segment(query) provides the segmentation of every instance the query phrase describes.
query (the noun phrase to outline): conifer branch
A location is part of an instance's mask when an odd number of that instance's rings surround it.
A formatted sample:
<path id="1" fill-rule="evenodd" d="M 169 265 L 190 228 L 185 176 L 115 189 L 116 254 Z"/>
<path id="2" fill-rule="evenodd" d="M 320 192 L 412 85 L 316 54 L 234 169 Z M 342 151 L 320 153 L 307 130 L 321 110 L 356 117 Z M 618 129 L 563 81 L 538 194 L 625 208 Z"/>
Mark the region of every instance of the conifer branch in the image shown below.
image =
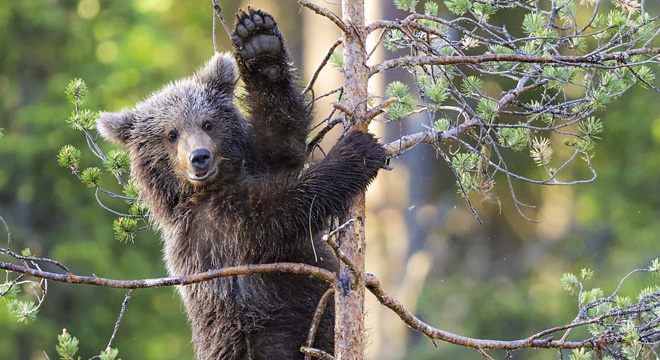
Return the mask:
<path id="1" fill-rule="evenodd" d="M 640 48 L 617 52 L 601 54 L 583 55 L 576 56 L 572 55 L 541 56 L 535 55 L 511 54 L 495 54 L 452 56 L 418 56 L 399 58 L 385 61 L 370 67 L 369 76 L 394 68 L 401 68 L 425 65 L 453 65 L 466 64 L 479 65 L 487 63 L 524 63 L 547 64 L 570 65 L 585 67 L 597 67 L 607 69 L 611 69 L 630 66 L 634 64 L 605 65 L 604 62 L 613 60 L 622 61 L 632 56 L 641 55 L 656 55 L 660 54 L 660 48 Z"/>
<path id="2" fill-rule="evenodd" d="M 269 273 L 289 273 L 309 276 L 323 280 L 331 284 L 335 282 L 335 274 L 327 270 L 313 266 L 299 263 L 277 263 L 235 266 L 188 275 L 176 277 L 168 277 L 133 280 L 118 280 L 93 276 L 82 276 L 69 273 L 62 274 L 45 271 L 11 263 L 0 261 L 0 269 L 43 279 L 66 283 L 93 285 L 112 288 L 131 289 L 139 289 L 180 285 L 187 285 L 224 277 L 232 276 Z"/>

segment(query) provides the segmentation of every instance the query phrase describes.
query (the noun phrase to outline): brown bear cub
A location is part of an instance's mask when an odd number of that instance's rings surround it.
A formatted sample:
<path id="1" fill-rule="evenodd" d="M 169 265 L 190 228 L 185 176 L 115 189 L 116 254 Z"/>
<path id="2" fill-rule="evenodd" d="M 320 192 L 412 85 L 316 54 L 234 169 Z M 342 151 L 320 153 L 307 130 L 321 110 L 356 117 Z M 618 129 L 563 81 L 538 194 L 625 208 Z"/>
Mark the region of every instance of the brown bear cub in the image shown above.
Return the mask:
<path id="1" fill-rule="evenodd" d="M 331 251 L 320 240 L 318 234 L 327 230 L 327 219 L 334 217 L 343 218 L 355 195 L 363 192 L 385 162 L 385 150 L 371 134 L 352 132 L 343 137 L 322 160 L 302 170 L 306 159 L 306 139 L 310 122 L 310 110 L 299 88 L 282 37 L 273 18 L 265 12 L 250 9 L 239 13 L 233 37 L 234 55 L 217 54 L 191 77 L 170 84 L 129 110 L 101 114 L 97 126 L 102 136 L 125 147 L 130 153 L 132 176 L 139 186 L 141 197 L 150 208 L 151 218 L 162 233 L 166 266 L 173 277 L 238 265 L 283 262 L 306 263 L 332 270 L 337 266 Z M 191 325 L 197 359 L 303 359 L 300 348 L 304 343 L 318 301 L 329 285 L 323 281 L 295 274 L 260 274 L 222 278 L 179 288 Z M 314 347 L 333 353 L 333 312 L 329 307 L 324 317 Z M 233 103 L 235 86 L 239 73 L 246 87 L 245 103 L 249 112 L 248 121 Z"/>

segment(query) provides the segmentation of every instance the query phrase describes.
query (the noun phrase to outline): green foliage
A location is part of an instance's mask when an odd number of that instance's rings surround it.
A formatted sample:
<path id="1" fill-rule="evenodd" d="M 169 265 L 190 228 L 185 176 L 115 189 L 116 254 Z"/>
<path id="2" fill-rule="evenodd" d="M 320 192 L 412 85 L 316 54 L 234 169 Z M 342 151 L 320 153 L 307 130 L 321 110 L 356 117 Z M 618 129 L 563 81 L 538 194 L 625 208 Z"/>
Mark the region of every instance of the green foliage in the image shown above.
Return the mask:
<path id="1" fill-rule="evenodd" d="M 476 2 L 472 4 L 473 8 L 474 11 L 477 16 L 478 17 L 486 21 L 489 20 L 490 16 L 491 15 L 495 14 L 497 12 L 497 8 L 491 5 L 477 2 Z"/>
<path id="2" fill-rule="evenodd" d="M 580 283 L 578 280 L 577 276 L 571 273 L 563 273 L 561 279 L 562 288 L 566 291 L 571 295 L 575 294 L 580 288 Z"/>
<path id="3" fill-rule="evenodd" d="M 598 135 L 604 132 L 604 126 L 600 119 L 594 117 L 590 117 L 585 120 L 579 123 L 578 130 L 583 134 L 589 139 L 601 139 Z"/>
<path id="4" fill-rule="evenodd" d="M 138 228 L 138 219 L 134 218 L 126 217 L 121 217 L 113 222 L 113 228 L 115 232 L 115 237 L 118 241 L 125 242 L 133 242 L 137 232 Z"/>
<path id="5" fill-rule="evenodd" d="M 450 126 L 450 121 L 446 118 L 442 118 L 437 120 L 434 122 L 434 127 L 436 130 L 445 131 L 449 130 Z"/>
<path id="6" fill-rule="evenodd" d="M 75 105 L 78 104 L 82 104 L 86 97 L 89 93 L 86 83 L 81 79 L 77 78 L 70 81 L 68 85 L 66 86 L 65 93 L 69 102 Z"/>
<path id="7" fill-rule="evenodd" d="M 131 178 L 127 183 L 126 186 L 123 187 L 123 191 L 125 196 L 131 198 L 137 198 L 139 193 L 137 185 Z"/>
<path id="8" fill-rule="evenodd" d="M 579 349 L 573 349 L 572 353 L 569 356 L 569 360 L 590 360 L 592 359 L 591 352 L 588 351 L 583 348 Z"/>
<path id="9" fill-rule="evenodd" d="M 574 274 L 570 273 L 566 273 L 562 274 L 561 278 L 561 282 L 562 288 L 566 291 L 571 295 L 575 294 L 579 289 L 580 291 L 582 281 L 590 280 L 594 274 L 593 270 L 586 268 L 582 268 L 580 274 L 580 279 Z"/>
<path id="10" fill-rule="evenodd" d="M 79 350 L 79 340 L 75 337 L 68 333 L 66 329 L 63 329 L 62 334 L 57 336 L 58 342 L 56 346 L 56 350 L 61 360 L 79 360 L 82 358 L 80 356 L 76 357 L 76 355 Z M 117 358 L 118 356 L 118 349 L 108 348 L 97 356 L 101 360 L 122 360 Z"/>
<path id="11" fill-rule="evenodd" d="M 81 181 L 89 187 L 93 187 L 94 188 L 99 187 L 100 182 L 101 178 L 101 170 L 97 167 L 88 167 L 81 172 Z"/>
<path id="12" fill-rule="evenodd" d="M 131 216 L 140 217 L 140 218 L 144 217 L 148 215 L 148 207 L 142 202 L 138 201 L 134 201 L 131 205 L 128 212 Z"/>
<path id="13" fill-rule="evenodd" d="M 659 258 L 655 258 L 652 262 L 652 265 L 649 266 L 648 271 L 653 273 L 656 276 L 660 276 L 660 262 Z"/>
<path id="14" fill-rule="evenodd" d="M 430 77 L 424 76 L 420 76 L 418 80 L 420 86 L 423 90 L 424 94 L 428 96 L 434 103 L 439 104 L 443 104 L 449 96 L 447 83 L 442 79 L 434 79 Z"/>
<path id="15" fill-rule="evenodd" d="M 69 168 L 75 171 L 78 169 L 82 156 L 82 152 L 73 146 L 71 145 L 65 145 L 60 151 L 57 157 L 58 164 L 63 167 Z"/>
<path id="16" fill-rule="evenodd" d="M 14 284 L 10 283 L 3 283 L 5 284 L 0 284 L 0 294 L 4 300 L 16 299 L 19 293 L 20 292 L 19 287 Z"/>
<path id="17" fill-rule="evenodd" d="M 498 129 L 498 137 L 500 144 L 504 147 L 508 147 L 516 151 L 521 151 L 527 147 L 528 143 L 528 130 L 521 126 L 517 128 L 506 127 Z"/>
<path id="18" fill-rule="evenodd" d="M 525 14 L 524 19 L 522 23 L 522 28 L 524 33 L 530 36 L 535 37 L 547 37 L 556 35 L 554 30 L 547 28 L 547 21 L 545 15 L 539 12 L 532 12 Z M 535 42 L 543 42 L 543 40 L 538 40 Z"/>
<path id="19" fill-rule="evenodd" d="M 586 51 L 587 49 L 587 42 L 585 38 L 581 37 L 570 38 L 569 46 L 577 51 L 577 52 L 582 53 Z"/>
<path id="20" fill-rule="evenodd" d="M 559 90 L 563 90 L 576 76 L 578 72 L 577 68 L 571 67 L 558 67 L 548 66 L 544 68 L 544 70 L 550 79 L 548 84 L 550 88 Z"/>
<path id="21" fill-rule="evenodd" d="M 461 87 L 460 89 L 462 93 L 467 95 L 480 93 L 483 85 L 483 80 L 475 76 L 469 76 L 469 77 L 462 79 Z"/>
<path id="22" fill-rule="evenodd" d="M 415 11 L 415 8 L 418 2 L 418 0 L 394 0 L 394 3 L 397 8 L 401 10 L 413 12 Z"/>
<path id="23" fill-rule="evenodd" d="M 476 108 L 476 112 L 478 116 L 485 120 L 486 122 L 491 123 L 499 116 L 499 105 L 497 101 L 487 98 L 483 98 L 478 104 Z"/>
<path id="24" fill-rule="evenodd" d="M 643 81 L 645 81 L 640 84 L 645 88 L 648 86 L 644 83 L 652 84 L 655 80 L 655 75 L 651 69 L 651 68 L 645 65 L 643 65 L 632 68 Z"/>
<path id="25" fill-rule="evenodd" d="M 118 349 L 113 349 L 109 348 L 105 350 L 107 351 L 102 352 L 99 356 L 100 360 L 120 360 L 122 359 L 117 359 L 118 353 Z"/>
<path id="26" fill-rule="evenodd" d="M 429 1 L 424 3 L 424 13 L 425 15 L 434 16 L 438 16 L 439 8 L 438 4 L 437 3 L 432 1 Z"/>
<path id="27" fill-rule="evenodd" d="M 608 27 L 612 27 L 616 29 L 617 29 L 626 25 L 627 16 L 621 12 L 616 10 L 611 10 L 607 16 L 606 22 Z"/>
<path id="28" fill-rule="evenodd" d="M 626 322 L 622 325 L 620 330 L 623 333 L 622 340 L 626 343 L 622 350 L 622 352 L 627 359 L 636 359 L 639 357 L 642 350 L 642 345 L 639 341 L 639 336 L 637 328 L 632 320 Z"/>
<path id="29" fill-rule="evenodd" d="M 98 114 L 86 109 L 81 111 L 75 110 L 67 120 L 67 122 L 73 129 L 78 130 L 87 130 L 91 128 L 95 125 Z"/>
<path id="30" fill-rule="evenodd" d="M 583 305 L 590 303 L 603 298 L 604 297 L 604 293 L 602 289 L 598 288 L 593 288 L 593 289 L 586 291 L 583 292 L 582 297 L 579 302 Z"/>
<path id="31" fill-rule="evenodd" d="M 581 274 L 580 274 L 582 281 L 589 280 L 593 277 L 594 273 L 593 270 L 587 268 L 583 268 L 582 270 L 581 268 Z"/>
<path id="32" fill-rule="evenodd" d="M 57 336 L 58 342 L 56 346 L 56 350 L 58 354 L 62 360 L 76 360 L 75 356 L 78 351 L 79 340 L 67 332 L 66 329 L 63 329 L 62 334 Z"/>
<path id="33" fill-rule="evenodd" d="M 36 319 L 38 311 L 38 305 L 33 301 L 7 300 L 7 306 L 9 311 L 14 313 L 18 317 L 18 321 L 21 322 L 28 323 Z"/>
<path id="34" fill-rule="evenodd" d="M 79 130 L 83 130 L 89 146 L 98 158 L 103 160 L 104 168 L 122 183 L 126 201 L 129 207 L 127 213 L 114 221 L 112 226 L 117 240 L 124 242 L 133 242 L 139 228 L 139 220 L 148 216 L 148 209 L 144 203 L 138 201 L 138 190 L 136 184 L 132 181 L 125 182 L 120 178 L 130 172 L 130 160 L 128 154 L 122 150 L 111 150 L 105 155 L 99 154 L 101 151 L 96 141 L 87 130 L 93 127 L 93 123 L 80 122 L 76 120 L 73 127 Z M 78 172 L 82 155 L 81 151 L 70 145 L 65 145 L 58 154 L 58 164 L 70 168 L 81 181 L 89 187 L 92 187 L 114 196 L 106 190 L 100 188 L 102 173 L 101 169 L 97 167 L 90 167 Z M 77 79 L 69 84 L 66 92 L 70 99 L 75 102 L 74 115 L 80 115 L 79 103 L 88 92 L 83 80 Z M 88 118 L 83 115 L 78 118 Z M 87 110 L 83 113 L 92 113 Z M 104 208 L 108 207 L 102 204 Z M 116 214 L 122 214 L 112 211 Z"/>
<path id="35" fill-rule="evenodd" d="M 444 2 L 447 7 L 453 14 L 461 16 L 467 13 L 470 9 L 473 3 L 469 0 L 445 0 Z"/>
<path id="36" fill-rule="evenodd" d="M 657 292 L 660 288 L 660 286 L 656 286 L 648 286 L 644 288 L 639 292 L 638 296 L 638 300 L 642 300 L 645 297 L 649 296 L 654 293 Z"/>
<path id="37" fill-rule="evenodd" d="M 80 109 L 80 106 L 88 95 L 89 93 L 87 86 L 83 80 L 78 78 L 79 79 L 74 79 L 66 86 L 65 93 L 70 103 L 75 104 L 75 108 L 70 116 L 67 120 L 67 122 L 73 129 L 80 130 L 87 130 L 93 127 L 98 117 L 96 113 L 86 109 Z"/>
<path id="38" fill-rule="evenodd" d="M 399 101 L 388 108 L 387 114 L 394 120 L 399 120 L 405 117 L 414 110 L 414 108 L 417 104 L 409 92 L 408 86 L 402 82 L 398 81 L 395 81 L 387 85 L 385 93 L 387 97 L 396 97 Z"/>
<path id="39" fill-rule="evenodd" d="M 632 300 L 630 297 L 626 296 L 624 296 L 616 295 L 615 298 L 614 297 L 616 307 L 620 308 L 627 307 L 632 305 Z"/>
<path id="40" fill-rule="evenodd" d="M 108 170 L 112 172 L 117 173 L 123 172 L 128 173 L 130 170 L 130 161 L 128 155 L 125 151 L 121 150 L 113 150 L 108 153 L 108 163 L 105 164 Z"/>
<path id="41" fill-rule="evenodd" d="M 19 295 L 21 291 L 19 284 L 8 282 L 0 285 L 0 299 L 3 299 L 7 307 L 8 311 L 16 316 L 18 321 L 26 324 L 36 319 L 39 309 L 39 305 L 32 301 L 19 300 Z M 27 283 L 27 286 L 34 286 L 34 283 Z"/>
<path id="42" fill-rule="evenodd" d="M 425 15 L 437 17 L 439 12 L 439 7 L 437 3 L 430 1 L 424 3 L 424 13 Z M 419 19 L 420 24 L 429 28 L 436 29 L 441 29 L 440 23 L 432 20 L 423 19 Z"/>
<path id="43" fill-rule="evenodd" d="M 467 195 L 473 190 L 477 189 L 479 184 L 476 175 L 476 171 L 480 158 L 478 154 L 474 153 L 459 153 L 451 158 L 453 167 L 458 175 L 457 181 L 458 193 L 462 193 L 461 186 Z"/>

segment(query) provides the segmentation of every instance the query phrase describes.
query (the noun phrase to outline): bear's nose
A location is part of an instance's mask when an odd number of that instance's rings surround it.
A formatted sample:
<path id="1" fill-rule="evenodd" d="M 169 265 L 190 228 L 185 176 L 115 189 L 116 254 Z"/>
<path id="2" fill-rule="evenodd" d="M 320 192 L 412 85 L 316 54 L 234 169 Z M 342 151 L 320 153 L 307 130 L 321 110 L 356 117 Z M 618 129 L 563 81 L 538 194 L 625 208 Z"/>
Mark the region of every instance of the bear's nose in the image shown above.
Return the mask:
<path id="1" fill-rule="evenodd" d="M 201 171 L 207 170 L 209 166 L 211 157 L 211 153 L 206 149 L 198 149 L 193 151 L 190 157 L 190 162 L 195 169 Z"/>

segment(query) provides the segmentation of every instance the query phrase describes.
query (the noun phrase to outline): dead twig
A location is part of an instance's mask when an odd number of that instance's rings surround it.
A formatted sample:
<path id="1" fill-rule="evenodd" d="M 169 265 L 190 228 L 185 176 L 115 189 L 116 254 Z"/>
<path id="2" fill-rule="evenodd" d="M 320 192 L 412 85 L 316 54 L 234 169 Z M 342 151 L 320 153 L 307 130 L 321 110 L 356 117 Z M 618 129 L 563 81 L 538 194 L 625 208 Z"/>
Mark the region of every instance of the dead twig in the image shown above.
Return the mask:
<path id="1" fill-rule="evenodd" d="M 326 308 L 329 300 L 333 298 L 334 294 L 334 288 L 330 287 L 324 294 L 319 301 L 309 330 L 307 339 L 306 346 L 302 347 L 300 351 L 305 352 L 303 349 L 313 349 L 313 347 L 317 331 Z M 306 352 L 305 360 L 311 360 L 312 354 Z"/>
<path id="2" fill-rule="evenodd" d="M 327 64 L 332 55 L 337 47 L 342 44 L 342 39 L 338 39 L 331 45 L 326 54 L 319 65 L 316 69 L 307 85 L 303 91 L 302 90 L 303 94 L 311 90 L 315 83 L 321 71 Z"/>
<path id="3" fill-rule="evenodd" d="M 246 265 L 223 268 L 184 276 L 156 278 L 136 280 L 117 280 L 92 276 L 82 276 L 71 274 L 58 274 L 28 267 L 0 261 L 0 269 L 48 280 L 67 283 L 84 284 L 101 286 L 113 288 L 136 289 L 181 285 L 188 285 L 223 277 L 267 273 L 290 273 L 311 276 L 325 281 L 331 284 L 335 283 L 336 275 L 330 271 L 310 265 L 298 263 L 279 263 Z"/>
<path id="4" fill-rule="evenodd" d="M 333 22 L 345 33 L 349 32 L 350 29 L 339 16 L 335 14 L 331 11 L 326 8 L 321 7 L 307 0 L 298 0 L 298 4 L 299 4 L 315 12 L 316 13 L 329 19 Z"/>
<path id="5" fill-rule="evenodd" d="M 119 316 L 116 322 L 113 332 L 106 348 L 106 349 L 110 349 L 117 332 L 120 324 L 123 318 L 123 316 L 126 310 L 128 300 L 130 299 L 134 291 L 134 289 L 130 289 L 126 295 L 121 307 Z"/>
<path id="6" fill-rule="evenodd" d="M 213 30 L 213 38 L 214 52 L 218 53 L 218 49 L 216 39 L 216 17 L 220 20 L 227 33 L 231 43 L 232 32 L 228 26 L 223 16 L 222 17 L 221 9 L 219 5 L 217 0 L 212 0 L 212 6 L 214 10 L 213 19 L 212 32 Z"/>
<path id="7" fill-rule="evenodd" d="M 314 348 L 304 346 L 299 350 L 307 355 L 312 356 L 319 359 L 326 360 L 334 360 L 334 357 L 328 353 L 322 350 Z"/>

